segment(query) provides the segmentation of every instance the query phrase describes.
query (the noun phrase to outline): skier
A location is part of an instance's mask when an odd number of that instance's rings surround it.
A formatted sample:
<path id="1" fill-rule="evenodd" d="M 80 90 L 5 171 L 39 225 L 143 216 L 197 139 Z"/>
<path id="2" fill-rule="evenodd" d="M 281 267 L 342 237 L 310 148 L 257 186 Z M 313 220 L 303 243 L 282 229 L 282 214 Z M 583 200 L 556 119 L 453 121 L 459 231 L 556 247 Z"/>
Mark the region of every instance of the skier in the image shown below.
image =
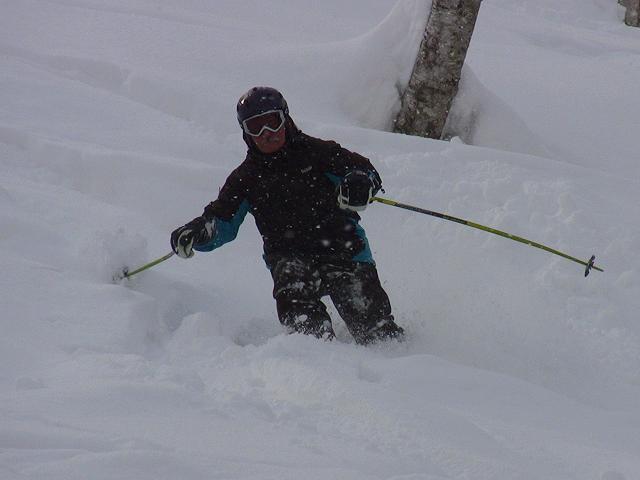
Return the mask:
<path id="1" fill-rule="evenodd" d="M 308 136 L 299 130 L 289 115 L 287 103 L 280 92 L 270 87 L 254 87 L 244 94 L 237 103 L 237 117 L 248 149 L 245 161 L 229 175 L 216 200 L 206 206 L 202 215 L 171 233 L 171 248 L 181 258 L 191 258 L 195 251 L 211 251 L 234 239 L 247 211 L 253 215 L 264 244 L 264 259 L 272 275 L 274 286 L 273 291 L 279 320 L 290 333 L 297 332 L 331 340 L 335 335 L 322 297 L 328 295 L 357 343 L 364 344 L 402 336 L 404 330 L 394 322 L 388 297 L 381 285 L 371 251 L 357 212 L 364 210 L 381 187 L 380 177 L 367 158 L 343 148 L 337 143 Z"/>

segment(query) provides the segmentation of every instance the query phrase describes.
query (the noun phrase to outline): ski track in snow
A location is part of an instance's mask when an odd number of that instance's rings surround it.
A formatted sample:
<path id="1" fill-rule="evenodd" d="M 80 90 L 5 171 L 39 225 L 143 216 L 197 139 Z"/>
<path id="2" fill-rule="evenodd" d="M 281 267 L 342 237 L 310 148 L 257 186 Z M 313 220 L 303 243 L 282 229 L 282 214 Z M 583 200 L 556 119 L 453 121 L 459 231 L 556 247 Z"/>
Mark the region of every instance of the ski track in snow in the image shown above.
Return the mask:
<path id="1" fill-rule="evenodd" d="M 192 0 L 179 7 L 159 1 L 29 1 L 4 5 L 0 23 L 0 96 L 0 306 L 0 477 L 8 479 L 376 479 L 399 480 L 490 479 L 571 479 L 630 480 L 640 476 L 640 328 L 637 320 L 640 283 L 637 146 L 632 135 L 637 92 L 638 33 L 620 26 L 619 11 L 604 0 L 485 1 L 468 59 L 470 68 L 459 113 L 480 112 L 471 146 L 405 137 L 366 128 L 386 125 L 384 113 L 397 104 L 395 85 L 410 72 L 411 54 L 426 5 L 417 0 L 329 3 L 321 9 L 281 0 L 266 8 L 254 1 L 241 19 L 235 2 L 222 0 L 213 6 Z M 261 241 L 249 217 L 234 244 L 187 262 L 174 258 L 131 280 L 113 284 L 110 278 L 123 267 L 140 265 L 168 252 L 168 232 L 198 214 L 245 153 L 234 116 L 234 99 L 253 83 L 281 86 L 297 122 L 308 133 L 335 140 L 370 157 L 383 175 L 389 198 L 450 214 L 520 235 L 586 259 L 594 252 L 604 271 L 582 278 L 582 267 L 539 250 L 449 222 L 377 204 L 362 219 L 397 319 L 409 333 L 409 341 L 365 348 L 355 345 L 333 309 L 338 341 L 329 344 L 298 335 L 284 336 L 276 320 L 269 275 L 260 257 Z M 570 76 L 570 83 L 547 71 L 562 66 Z M 299 20 L 282 27 L 280 10 Z"/>

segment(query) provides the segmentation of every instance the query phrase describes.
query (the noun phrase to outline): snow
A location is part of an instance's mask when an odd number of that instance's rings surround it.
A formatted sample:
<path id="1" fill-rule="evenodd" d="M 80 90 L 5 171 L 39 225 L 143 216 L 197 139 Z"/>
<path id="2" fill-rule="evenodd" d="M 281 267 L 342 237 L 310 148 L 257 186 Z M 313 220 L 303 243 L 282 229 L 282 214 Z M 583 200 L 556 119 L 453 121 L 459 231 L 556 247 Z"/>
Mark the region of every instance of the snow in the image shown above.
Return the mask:
<path id="1" fill-rule="evenodd" d="M 397 135 L 385 131 L 398 104 L 397 87 L 408 79 L 430 4 L 423 0 L 290 1 L 38 0 L 24 0 L 0 5 L 0 479 L 342 479 L 433 480 L 456 479 L 565 479 L 632 480 L 640 477 L 640 259 L 640 169 L 638 159 L 640 31 L 623 26 L 621 8 L 612 0 L 484 0 L 450 124 L 455 136 L 450 143 Z M 389 198 L 470 220 L 534 240 L 586 260 L 594 253 L 604 273 L 594 271 L 585 279 L 580 265 L 527 246 L 457 224 L 379 204 L 366 210 L 363 222 L 397 320 L 410 333 L 407 342 L 366 347 L 356 346 L 332 308 L 338 342 L 284 334 L 276 319 L 270 276 L 261 258 L 261 240 L 250 217 L 232 244 L 185 262 L 175 257 L 118 285 L 110 280 L 125 265 L 134 268 L 168 253 L 171 230 L 198 215 L 245 153 L 235 116 L 235 100 L 258 83 L 282 89 L 295 120 L 309 134 L 331 139 L 370 157 L 381 173 Z"/>

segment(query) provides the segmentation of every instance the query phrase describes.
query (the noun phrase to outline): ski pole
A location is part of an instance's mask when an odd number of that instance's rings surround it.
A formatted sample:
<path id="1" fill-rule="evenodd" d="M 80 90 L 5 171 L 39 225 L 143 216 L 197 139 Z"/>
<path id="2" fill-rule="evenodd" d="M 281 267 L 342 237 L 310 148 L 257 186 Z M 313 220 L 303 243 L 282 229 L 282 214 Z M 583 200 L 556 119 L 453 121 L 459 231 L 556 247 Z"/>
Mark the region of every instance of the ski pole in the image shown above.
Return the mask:
<path id="1" fill-rule="evenodd" d="M 539 243 L 489 227 L 466 220 L 445 214 L 405 204 L 388 199 L 377 197 L 373 197 L 373 201 L 400 208 L 432 216 L 482 230 L 491 233 L 540 249 L 565 258 L 585 266 L 585 277 L 589 274 L 591 269 L 603 272 L 604 270 L 594 265 L 596 255 L 592 255 L 588 261 L 584 261 Z"/>
<path id="2" fill-rule="evenodd" d="M 154 266 L 167 260 L 172 257 L 175 253 L 172 251 L 164 256 L 150 262 L 130 272 L 126 266 L 119 274 L 114 275 L 114 281 L 119 281 L 125 278 L 129 278 L 137 274 Z"/>

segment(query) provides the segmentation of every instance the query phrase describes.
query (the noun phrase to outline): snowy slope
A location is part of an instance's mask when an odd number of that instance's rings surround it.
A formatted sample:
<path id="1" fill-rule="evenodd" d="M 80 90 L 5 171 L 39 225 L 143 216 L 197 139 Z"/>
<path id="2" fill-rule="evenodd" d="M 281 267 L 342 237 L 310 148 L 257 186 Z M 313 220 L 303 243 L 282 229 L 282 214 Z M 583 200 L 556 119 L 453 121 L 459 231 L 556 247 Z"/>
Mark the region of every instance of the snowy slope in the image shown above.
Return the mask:
<path id="1" fill-rule="evenodd" d="M 469 54 L 461 94 L 454 110 L 460 137 L 446 143 L 385 133 L 397 101 L 397 86 L 408 78 L 429 4 L 423 0 L 272 1 L 56 0 L 0 2 L 0 478 L 5 479 L 449 479 L 567 479 L 632 480 L 640 477 L 640 225 L 640 175 L 636 137 L 640 104 L 640 31 L 624 27 L 615 0 L 484 0 Z M 135 267 L 169 252 L 168 232 L 198 214 L 245 154 L 234 111 L 237 97 L 255 83 L 273 85 L 285 92 L 294 118 L 304 130 L 369 156 L 382 174 L 390 198 L 465 218 L 541 242 L 583 259 L 595 253 L 604 270 L 583 278 L 581 266 L 532 248 L 459 225 L 381 205 L 371 206 L 363 221 L 398 321 L 411 335 L 407 342 L 365 348 L 354 345 L 342 322 L 335 318 L 339 342 L 328 344 L 307 337 L 283 335 L 276 319 L 269 274 L 260 256 L 260 239 L 249 217 L 235 243 L 187 262 L 174 258 L 120 285 L 110 279 L 124 264 Z"/>

